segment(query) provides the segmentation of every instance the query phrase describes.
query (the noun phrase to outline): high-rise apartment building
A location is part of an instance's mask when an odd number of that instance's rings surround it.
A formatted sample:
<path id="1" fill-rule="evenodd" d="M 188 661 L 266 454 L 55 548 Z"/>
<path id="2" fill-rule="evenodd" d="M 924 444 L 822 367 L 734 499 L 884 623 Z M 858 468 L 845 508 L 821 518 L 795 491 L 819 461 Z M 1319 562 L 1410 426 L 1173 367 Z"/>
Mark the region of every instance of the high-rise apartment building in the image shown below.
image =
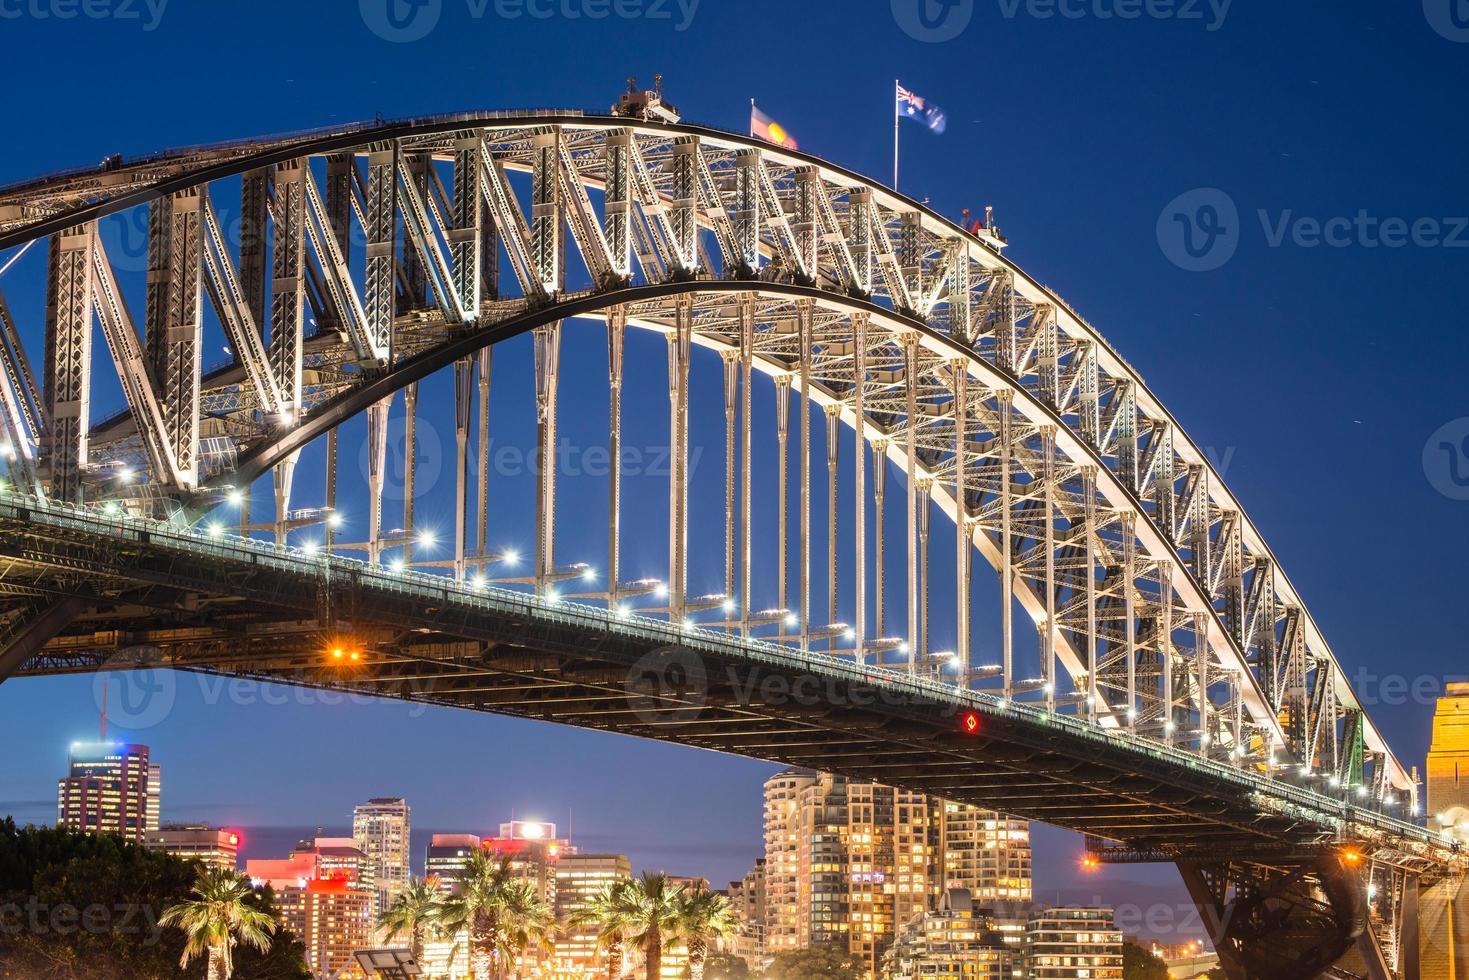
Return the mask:
<path id="1" fill-rule="evenodd" d="M 955 888 L 946 891 L 938 909 L 921 913 L 900 927 L 894 941 L 884 956 L 882 976 L 891 980 L 1011 980 L 1015 973 L 1017 952 L 1006 940 L 987 911 L 978 907 L 965 889 Z"/>
<path id="2" fill-rule="evenodd" d="M 874 976 L 880 968 L 882 957 L 900 925 L 929 909 L 935 889 L 935 815 L 926 795 L 873 783 L 848 781 L 847 785 L 846 872 L 848 949 Z"/>
<path id="3" fill-rule="evenodd" d="M 726 894 L 738 924 L 734 932 L 720 941 L 721 951 L 744 960 L 753 971 L 765 955 L 765 925 L 767 910 L 765 877 L 766 859 L 762 858 L 756 861 L 754 866 L 740 881 L 730 881 Z"/>
<path id="4" fill-rule="evenodd" d="M 631 872 L 628 857 L 620 854 L 572 854 L 561 857 L 555 868 L 556 893 L 554 906 L 559 927 L 554 954 L 553 975 L 603 975 L 606 969 L 605 952 L 599 947 L 597 927 L 593 926 L 575 926 L 570 921 L 577 912 L 584 908 L 606 887 L 630 880 Z"/>
<path id="5" fill-rule="evenodd" d="M 237 866 L 240 838 L 237 832 L 213 827 L 206 824 L 168 824 L 159 829 L 146 832 L 143 843 L 146 848 L 171 854 L 187 860 L 197 860 L 206 865 L 234 870 Z"/>
<path id="6" fill-rule="evenodd" d="M 71 744 L 68 775 L 58 781 L 58 826 L 91 833 L 112 833 L 141 844 L 147 832 L 158 828 L 161 790 L 161 773 L 159 765 L 150 762 L 148 745 L 108 741 Z"/>
<path id="7" fill-rule="evenodd" d="M 1031 980 L 1119 980 L 1123 975 L 1123 935 L 1116 929 L 1113 909 L 1092 907 L 1055 907 L 1034 911 L 1027 925 L 1025 940 L 1025 976 Z"/>
<path id="8" fill-rule="evenodd" d="M 371 798 L 353 809 L 353 840 L 372 865 L 377 889 L 377 911 L 384 911 L 407 885 L 410 877 L 410 828 L 411 808 L 403 799 L 392 797 Z"/>
<path id="9" fill-rule="evenodd" d="M 764 828 L 766 851 L 766 891 L 767 897 L 766 950 L 769 955 L 825 943 L 847 944 L 849 906 L 846 881 L 847 870 L 846 853 L 847 814 L 846 780 L 834 775 L 787 769 L 765 783 Z"/>
<path id="10" fill-rule="evenodd" d="M 1032 860 L 1029 823 L 989 811 L 945 801 L 939 808 L 939 848 L 942 860 L 943 888 L 966 890 L 975 902 L 983 906 L 1007 903 L 1030 903 L 1033 897 Z"/>
<path id="11" fill-rule="evenodd" d="M 997 814 L 874 783 L 794 769 L 777 774 L 765 783 L 765 839 L 763 956 L 832 942 L 850 951 L 875 976 L 898 930 L 921 914 L 937 910 L 947 888 L 964 889 L 975 904 L 987 908 L 1029 903 L 1032 892 L 1028 825 Z M 1017 948 L 1024 920 L 1004 922 L 1007 936 Z"/>

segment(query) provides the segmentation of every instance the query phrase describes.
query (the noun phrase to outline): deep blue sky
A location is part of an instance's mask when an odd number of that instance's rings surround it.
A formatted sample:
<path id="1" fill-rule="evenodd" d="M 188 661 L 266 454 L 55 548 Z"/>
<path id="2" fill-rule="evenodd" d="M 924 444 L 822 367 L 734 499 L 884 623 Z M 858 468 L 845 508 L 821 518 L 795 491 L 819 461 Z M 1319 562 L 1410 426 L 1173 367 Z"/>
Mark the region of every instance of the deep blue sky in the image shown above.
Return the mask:
<path id="1" fill-rule="evenodd" d="M 1044 5 L 976 0 L 957 39 L 931 44 L 905 34 L 887 0 L 810 3 L 702 0 L 685 31 L 676 1 L 663 19 L 507 18 L 473 0 L 442 0 L 441 20 L 423 41 L 393 44 L 373 32 L 357 3 L 170 0 L 159 20 L 138 2 L 138 19 L 35 17 L 65 4 L 0 2 L 10 78 L 23 80 L 8 101 L 0 182 L 125 153 L 367 119 L 479 108 L 562 106 L 606 110 L 629 76 L 665 72 L 669 96 L 690 120 L 743 131 L 752 96 L 810 151 L 883 179 L 891 172 L 891 88 L 895 77 L 948 110 L 946 136 L 906 129 L 903 189 L 947 213 L 994 203 L 1016 259 L 1096 323 L 1221 466 L 1348 668 L 1413 678 L 1465 672 L 1462 569 L 1469 505 L 1434 489 L 1456 490 L 1446 456 L 1424 446 L 1440 427 L 1469 414 L 1463 383 L 1469 234 L 1448 219 L 1469 214 L 1469 142 L 1456 105 L 1469 80 L 1469 46 L 1437 3 L 1234 3 L 1221 25 L 1202 3 L 1203 20 L 1099 18 L 1117 4 L 1072 3 L 1081 18 L 1039 17 Z M 516 814 L 562 820 L 570 807 L 588 846 L 628 849 L 637 863 L 729 879 L 759 853 L 759 784 L 772 767 L 628 740 L 447 711 L 418 716 L 402 706 L 237 705 L 183 681 L 172 713 L 140 734 L 165 765 L 165 816 L 247 824 L 342 825 L 355 800 L 388 793 L 409 797 L 421 827 L 479 830 Z M 47 821 L 68 742 L 96 730 L 91 681 L 49 680 L 0 687 L 0 811 Z M 1185 272 L 1159 248 L 1158 221 L 1169 201 L 1196 188 L 1220 188 L 1239 210 L 1238 253 L 1218 270 Z M 1268 224 L 1357 216 L 1437 220 L 1461 247 L 1270 246 Z M 1372 680 L 1359 688 L 1406 763 L 1422 760 L 1431 708 Z M 633 408 L 655 444 L 666 408 L 659 348 L 643 337 L 636 355 L 649 383 Z M 518 367 L 496 381 L 497 418 L 530 418 L 524 343 L 503 356 Z M 603 410 L 600 342 L 591 337 L 566 354 L 589 381 L 568 396 Z M 711 454 L 696 478 L 719 493 L 720 418 L 712 401 L 695 436 Z M 1066 884 L 1073 843 L 1041 860 L 1041 892 Z M 661 542 L 632 545 L 628 571 L 656 573 Z M 695 587 L 719 588 L 717 557 L 695 565 Z M 975 621 L 980 647 L 993 649 L 993 615 Z M 597 555 L 593 520 L 582 551 Z"/>

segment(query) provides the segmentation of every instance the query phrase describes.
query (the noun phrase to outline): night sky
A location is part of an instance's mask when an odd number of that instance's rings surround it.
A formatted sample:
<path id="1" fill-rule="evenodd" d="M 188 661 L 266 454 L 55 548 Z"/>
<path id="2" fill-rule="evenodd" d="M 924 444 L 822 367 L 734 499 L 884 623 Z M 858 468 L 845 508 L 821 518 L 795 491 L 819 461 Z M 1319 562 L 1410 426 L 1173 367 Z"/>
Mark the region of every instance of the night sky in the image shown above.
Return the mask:
<path id="1" fill-rule="evenodd" d="M 1128 0 L 1071 0 L 1060 17 L 1045 0 L 962 0 L 926 29 L 911 0 L 805 3 L 740 0 L 543 4 L 434 0 L 403 22 L 422 39 L 397 41 L 380 0 L 303 4 L 279 0 L 100 3 L 117 16 L 60 18 L 65 0 L 0 0 L 0 27 L 11 77 L 0 182 L 155 149 L 372 119 L 484 108 L 564 106 L 605 112 L 631 74 L 648 84 L 657 70 L 687 120 L 743 132 L 752 97 L 812 152 L 886 182 L 891 173 L 893 78 L 942 105 L 949 118 L 943 137 L 905 123 L 902 189 L 947 215 L 993 203 L 1016 260 L 1099 327 L 1212 458 L 1273 548 L 1405 764 L 1421 764 L 1440 678 L 1465 674 L 1462 555 L 1469 542 L 1465 312 L 1469 294 L 1469 141 L 1458 104 L 1469 80 L 1469 32 L 1450 16 L 1452 2 L 1153 4 L 1176 17 L 1112 17 Z M 113 732 L 149 744 L 164 768 L 164 816 L 253 828 L 246 840 L 252 856 L 283 852 L 299 827 L 345 830 L 353 803 L 381 794 L 407 797 L 419 829 L 484 833 L 514 815 L 570 823 L 581 847 L 629 852 L 635 865 L 729 880 L 761 853 L 760 787 L 772 765 L 541 724 L 393 704 L 328 704 L 321 694 L 232 689 L 226 681 L 170 676 L 166 707 Z M 95 735 L 98 703 L 92 679 L 47 679 L 0 686 L 0 813 L 49 823 L 69 741 Z M 695 364 L 694 484 L 709 511 L 696 514 L 692 592 L 721 590 L 723 422 L 716 357 Z M 1115 870 L 1078 883 L 1075 838 L 1038 834 L 1037 894 L 1133 901 L 1176 895 L 1173 871 Z M 582 448 L 605 440 L 605 350 L 599 325 L 567 324 L 562 435 Z M 630 340 L 627 444 L 652 450 L 667 440 L 663 342 L 641 335 Z M 446 533 L 451 526 L 449 378 L 425 388 L 426 448 L 419 521 Z M 528 341 L 497 350 L 493 411 L 496 445 L 529 450 L 535 435 Z M 665 574 L 664 482 L 630 476 L 626 576 Z M 512 471 L 496 478 L 492 544 L 529 550 L 530 479 Z M 592 506 L 564 513 L 559 555 L 605 568 L 605 523 Z M 1221 200 L 1225 251 L 1190 258 L 1172 213 Z M 28 330 L 39 324 L 39 248 L 0 282 Z M 981 658 L 998 647 L 997 589 L 978 590 L 974 633 Z M 356 503 L 361 422 L 344 431 L 344 510 Z M 756 474 L 758 520 L 770 519 L 771 449 Z M 1394 217 L 1421 232 L 1394 247 L 1383 221 Z M 563 11 L 642 10 L 642 17 L 570 18 Z M 577 492 L 601 506 L 604 485 L 591 474 Z M 320 491 L 308 460 L 301 503 Z M 770 434 L 768 390 L 756 431 Z M 120 404 L 100 393 L 98 417 Z M 1339 233 L 1321 244 L 1312 223 Z"/>

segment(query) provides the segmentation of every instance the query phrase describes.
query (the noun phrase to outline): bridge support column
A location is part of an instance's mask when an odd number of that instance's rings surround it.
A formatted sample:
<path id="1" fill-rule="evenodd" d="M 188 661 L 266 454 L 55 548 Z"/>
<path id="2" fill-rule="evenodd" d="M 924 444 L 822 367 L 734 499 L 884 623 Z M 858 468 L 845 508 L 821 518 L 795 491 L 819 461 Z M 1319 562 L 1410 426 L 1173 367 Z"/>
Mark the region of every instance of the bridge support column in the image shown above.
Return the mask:
<path id="1" fill-rule="evenodd" d="M 1052 712 L 1056 710 L 1060 679 L 1059 662 L 1056 653 L 1056 603 L 1055 523 L 1056 503 L 1056 438 L 1054 428 L 1046 427 L 1042 430 L 1044 501 L 1045 595 L 1046 615 L 1041 645 L 1043 664 L 1042 676 L 1045 680 L 1046 710 Z"/>
<path id="2" fill-rule="evenodd" d="M 324 501 L 325 511 L 323 529 L 323 547 L 326 554 L 332 555 L 337 521 L 337 477 L 339 449 L 339 428 L 334 427 L 328 432 L 325 467 L 325 488 Z"/>
<path id="3" fill-rule="evenodd" d="M 688 386 L 692 336 L 692 310 L 690 302 L 685 298 L 677 303 L 675 331 L 668 336 L 671 449 L 670 485 L 669 579 L 668 584 L 670 621 L 682 622 L 688 597 L 687 574 L 688 487 Z"/>
<path id="4" fill-rule="evenodd" d="M 828 612 L 827 625 L 838 622 L 838 603 L 839 595 L 838 580 L 837 539 L 839 474 L 838 470 L 841 429 L 839 404 L 826 406 L 824 413 L 826 426 L 827 480 L 828 499 L 827 504 Z M 828 636 L 827 649 L 835 649 L 837 642 L 836 636 Z"/>
<path id="5" fill-rule="evenodd" d="M 753 363 L 755 320 L 754 299 L 745 299 L 739 304 L 741 326 L 739 359 L 742 385 L 740 413 L 741 435 L 741 452 L 740 475 L 746 491 L 741 496 L 741 540 L 739 612 L 743 635 L 749 635 L 749 625 L 751 621 L 753 532 L 752 525 L 752 494 L 751 487 L 752 461 Z"/>
<path id="6" fill-rule="evenodd" d="M 455 579 L 463 582 L 466 572 L 468 501 L 467 472 L 468 439 L 473 399 L 472 381 L 473 377 L 473 361 L 467 357 L 456 361 L 454 369 L 455 385 L 455 519 L 453 549 Z"/>
<path id="7" fill-rule="evenodd" d="M 739 535 L 739 528 L 736 513 L 736 488 L 737 476 L 736 435 L 739 377 L 737 353 L 725 352 L 722 357 L 725 404 L 725 546 L 724 591 L 726 604 L 733 602 L 736 594 L 736 542 Z M 726 632 L 733 632 L 734 625 L 726 627 Z M 726 619 L 733 622 L 733 617 L 726 615 Z"/>
<path id="8" fill-rule="evenodd" d="M 791 385 L 789 375 L 780 375 L 775 378 L 778 461 L 777 474 L 778 489 L 777 578 L 777 606 L 782 609 L 789 609 L 788 601 L 789 501 L 789 421 Z M 781 620 L 779 635 L 786 635 L 789 616 Z"/>
<path id="9" fill-rule="evenodd" d="M 478 404 L 478 473 L 476 506 L 477 558 L 481 569 L 488 556 L 488 530 L 487 521 L 489 476 L 489 403 L 492 367 L 492 347 L 486 346 L 479 352 L 476 376 Z"/>
<path id="10" fill-rule="evenodd" d="M 886 638 L 885 567 L 885 521 L 884 517 L 887 451 L 888 441 L 883 438 L 872 441 L 872 448 L 874 519 L 874 553 L 873 598 L 875 635 L 879 638 Z"/>
<path id="11" fill-rule="evenodd" d="M 1126 663 L 1126 703 L 1125 717 L 1128 730 L 1136 730 L 1139 715 L 1137 704 L 1136 585 L 1136 559 L 1135 512 L 1123 511 L 1121 515 L 1123 550 L 1122 585 L 1124 600 L 1124 652 Z"/>
<path id="12" fill-rule="evenodd" d="M 921 636 L 921 656 L 926 660 L 930 652 L 929 611 L 929 548 L 932 481 L 926 477 L 918 481 L 919 531 L 919 572 L 921 581 L 919 587 L 919 629 Z"/>
<path id="13" fill-rule="evenodd" d="M 908 665 L 910 673 L 915 670 L 920 644 L 918 598 L 919 594 L 917 439 L 918 336 L 906 333 L 903 338 L 907 422 L 906 439 L 907 513 L 906 528 L 908 567 L 906 583 L 907 601 Z"/>
<path id="14" fill-rule="evenodd" d="M 1341 857 L 1329 853 L 1311 864 L 1280 871 L 1220 863 L 1180 862 L 1178 866 L 1229 980 L 1315 980 L 1347 956 L 1352 972 L 1379 980 L 1389 980 L 1370 927 L 1364 878 Z M 1371 948 L 1368 956 L 1361 956 L 1362 940 Z"/>
<path id="15" fill-rule="evenodd" d="M 290 524 L 290 505 L 295 469 L 300 456 L 297 451 L 279 463 L 272 470 L 275 504 L 275 524 L 274 531 L 276 544 L 281 547 L 286 546 Z"/>
<path id="16" fill-rule="evenodd" d="M 814 311 L 811 301 L 798 301 L 798 323 L 800 407 L 801 455 L 799 467 L 800 529 L 799 584 L 800 633 L 802 650 L 809 649 L 810 621 L 810 467 L 811 445 L 810 420 L 810 383 Z"/>
<path id="17" fill-rule="evenodd" d="M 610 457 L 609 476 L 608 606 L 615 609 L 619 601 L 620 567 L 621 461 L 621 414 L 626 307 L 616 306 L 607 315 L 609 374 L 609 453 Z"/>
<path id="18" fill-rule="evenodd" d="M 1012 392 L 1003 389 L 998 398 L 1000 456 L 1001 560 L 1000 568 L 1003 696 L 1008 700 L 1014 696 L 1014 584 L 1012 514 L 1013 502 L 1012 472 L 1013 464 L 1013 443 Z"/>
<path id="19" fill-rule="evenodd" d="M 1469 877 L 1455 877 L 1418 889 L 1416 939 L 1409 933 L 1408 942 L 1416 944 L 1421 980 L 1466 980 L 1469 976 Z"/>
<path id="20" fill-rule="evenodd" d="M 414 382 L 404 387 L 405 405 L 404 439 L 403 448 L 404 481 L 403 522 L 404 536 L 402 546 L 402 558 L 405 566 L 411 566 L 413 561 L 416 482 L 416 429 L 418 394 L 418 383 Z"/>
<path id="21" fill-rule="evenodd" d="M 536 541 L 536 590 L 543 594 L 551 581 L 554 570 L 556 468 L 557 391 L 559 371 L 560 321 L 535 330 L 534 340 L 536 393 L 538 426 Z"/>
<path id="22" fill-rule="evenodd" d="M 964 361 L 956 359 L 950 363 L 953 382 L 955 477 L 956 586 L 956 633 L 957 683 L 965 686 L 970 666 L 970 586 L 968 572 L 969 559 L 972 546 L 969 498 L 968 461 L 968 374 Z"/>
<path id="23" fill-rule="evenodd" d="M 369 520 L 368 551 L 369 565 L 379 565 L 381 552 L 381 530 L 382 498 L 385 474 L 388 416 L 392 398 L 385 398 L 373 404 L 367 411 L 368 428 L 369 482 Z"/>

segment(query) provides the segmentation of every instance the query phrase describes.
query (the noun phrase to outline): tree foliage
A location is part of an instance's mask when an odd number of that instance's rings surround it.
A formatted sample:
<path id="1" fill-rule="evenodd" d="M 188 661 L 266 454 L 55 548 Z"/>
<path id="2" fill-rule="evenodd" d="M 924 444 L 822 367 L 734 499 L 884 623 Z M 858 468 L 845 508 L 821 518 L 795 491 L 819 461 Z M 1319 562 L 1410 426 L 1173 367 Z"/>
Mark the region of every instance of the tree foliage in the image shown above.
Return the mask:
<path id="1" fill-rule="evenodd" d="M 742 958 L 720 953 L 711 953 L 708 958 L 705 965 L 705 980 L 747 980 L 751 975 L 748 965 Z"/>
<path id="2" fill-rule="evenodd" d="M 1144 948 L 1132 943 L 1125 943 L 1123 947 L 1123 980 L 1169 980 L 1170 974 L 1163 960 Z"/>
<path id="3" fill-rule="evenodd" d="M 199 864 L 147 849 L 114 836 L 83 834 L 63 829 L 19 827 L 8 817 L 0 823 L 0 980 L 154 980 L 161 977 L 202 978 L 206 965 L 197 959 L 186 971 L 178 967 L 187 939 L 182 931 L 158 924 L 165 909 L 190 900 Z M 242 948 L 235 955 L 235 980 L 309 980 L 302 944 L 291 934 L 278 929 L 268 953 Z M 251 894 L 247 901 L 257 910 L 276 916 L 269 892 Z"/>
<path id="4" fill-rule="evenodd" d="M 864 966 L 844 949 L 838 946 L 827 944 L 800 950 L 778 953 L 763 974 L 764 980 L 862 980 L 867 975 Z"/>

